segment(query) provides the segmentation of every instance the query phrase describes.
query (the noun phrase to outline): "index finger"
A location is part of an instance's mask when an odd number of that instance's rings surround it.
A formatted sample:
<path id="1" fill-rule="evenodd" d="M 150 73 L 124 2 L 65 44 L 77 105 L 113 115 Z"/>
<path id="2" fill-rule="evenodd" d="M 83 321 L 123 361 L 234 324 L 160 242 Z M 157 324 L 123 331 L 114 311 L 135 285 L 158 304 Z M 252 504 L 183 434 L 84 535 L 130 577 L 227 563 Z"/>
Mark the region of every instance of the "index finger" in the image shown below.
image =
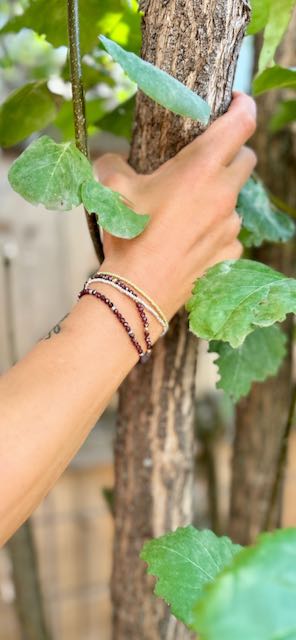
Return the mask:
<path id="1" fill-rule="evenodd" d="M 245 94 L 236 92 L 233 96 L 233 99 L 227 112 L 221 116 L 202 134 L 186 147 L 183 151 L 184 154 L 199 155 L 202 149 L 206 150 L 222 165 L 227 166 L 234 158 L 242 147 L 253 134 L 256 128 L 256 103 L 251 97 Z"/>

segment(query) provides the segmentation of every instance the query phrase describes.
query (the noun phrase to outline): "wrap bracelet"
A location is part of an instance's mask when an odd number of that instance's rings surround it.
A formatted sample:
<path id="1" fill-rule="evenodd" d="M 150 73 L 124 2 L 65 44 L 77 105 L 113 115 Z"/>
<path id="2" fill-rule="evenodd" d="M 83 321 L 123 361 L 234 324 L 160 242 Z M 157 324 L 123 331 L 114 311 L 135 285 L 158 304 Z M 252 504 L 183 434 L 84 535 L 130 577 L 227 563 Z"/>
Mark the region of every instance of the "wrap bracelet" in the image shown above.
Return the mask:
<path id="1" fill-rule="evenodd" d="M 85 286 L 95 282 L 103 282 L 108 284 L 133 300 L 136 304 L 139 303 L 155 318 L 162 327 L 162 331 L 161 336 L 165 335 L 169 328 L 169 324 L 165 316 L 157 304 L 145 293 L 135 285 L 128 280 L 118 275 L 105 272 L 98 272 L 92 276 L 91 276 L 85 284 Z M 139 291 L 142 297 L 138 296 Z"/>
<path id="2" fill-rule="evenodd" d="M 112 300 L 97 290 L 84 287 L 78 295 L 78 299 L 79 299 L 86 295 L 90 295 L 103 302 L 107 306 L 108 306 L 125 330 L 133 346 L 137 352 L 140 362 L 143 363 L 147 362 L 151 354 L 152 344 L 149 332 L 149 323 L 143 307 L 140 303 L 136 305 L 144 327 L 144 335 L 147 351 L 144 352 L 131 327 L 124 316 L 120 312 Z"/>

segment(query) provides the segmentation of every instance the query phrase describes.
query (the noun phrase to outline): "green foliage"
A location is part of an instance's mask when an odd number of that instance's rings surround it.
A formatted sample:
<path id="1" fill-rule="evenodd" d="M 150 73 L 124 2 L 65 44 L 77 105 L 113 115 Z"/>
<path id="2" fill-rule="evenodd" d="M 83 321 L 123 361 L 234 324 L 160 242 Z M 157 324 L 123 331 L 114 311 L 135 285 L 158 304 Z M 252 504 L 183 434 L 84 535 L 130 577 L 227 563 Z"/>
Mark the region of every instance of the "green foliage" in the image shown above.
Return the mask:
<path id="1" fill-rule="evenodd" d="M 263 30 L 267 23 L 269 18 L 270 6 L 271 0 L 251 0 L 251 21 L 248 27 L 247 32 L 248 35 L 253 35 Z"/>
<path id="2" fill-rule="evenodd" d="M 284 320 L 287 313 L 296 312 L 296 280 L 289 278 L 265 265 L 251 260 L 242 259 L 225 261 L 210 268 L 202 278 L 196 281 L 191 298 L 187 304 L 189 319 L 190 330 L 198 336 L 210 340 L 220 340 L 228 342 L 235 348 L 242 344 L 247 335 L 259 327 L 265 327 Z"/>
<path id="3" fill-rule="evenodd" d="M 218 538 L 211 530 L 199 531 L 190 526 L 183 528 L 179 528 L 174 532 L 150 541 L 145 544 L 141 553 L 141 558 L 148 563 L 148 573 L 158 577 L 155 589 L 155 594 L 164 599 L 171 607 L 172 613 L 190 627 L 193 621 L 192 609 L 201 596 L 205 585 L 213 581 L 223 568 L 228 565 L 241 548 L 239 545 L 235 545 L 226 537 Z"/>
<path id="4" fill-rule="evenodd" d="M 193 627 L 201 640 L 295 640 L 296 636 L 296 528 L 267 533 L 260 536 L 255 546 L 244 549 L 234 557 L 232 564 L 228 567 L 205 589 L 202 597 L 195 606 Z"/>
<path id="5" fill-rule="evenodd" d="M 73 140 L 75 136 L 74 130 L 72 101 L 64 101 L 53 124 L 59 129 L 63 141 Z M 105 104 L 105 100 L 101 98 L 96 98 L 86 101 L 86 118 L 88 129 L 103 117 L 106 111 Z"/>
<path id="6" fill-rule="evenodd" d="M 107 131 L 115 135 L 124 137 L 130 140 L 132 133 L 134 111 L 135 109 L 135 97 L 133 97 L 121 104 L 115 109 L 111 112 L 108 113 L 97 123 L 100 129 L 104 131 Z"/>
<path id="7" fill-rule="evenodd" d="M 187 527 L 145 543 L 141 556 L 148 564 L 148 573 L 158 577 L 155 593 L 166 601 L 175 615 L 198 634 L 199 640 L 296 640 L 296 565 L 295 561 L 296 545 L 296 529 L 279 530 L 261 535 L 254 546 L 243 549 L 226 538 L 219 538 L 209 531 L 198 531 L 191 527 Z"/>
<path id="8" fill-rule="evenodd" d="M 260 75 L 256 76 L 253 82 L 253 92 L 255 96 L 263 93 L 270 90 L 275 89 L 287 88 L 296 89 L 296 70 L 289 69 L 276 65 L 272 67 L 264 70 Z"/>
<path id="9" fill-rule="evenodd" d="M 286 354 L 286 335 L 276 326 L 260 328 L 247 336 L 242 345 L 235 349 L 231 347 L 228 343 L 219 341 L 211 341 L 209 347 L 209 351 L 219 354 L 215 362 L 218 367 L 220 378 L 217 387 L 223 389 L 235 402 L 249 393 L 252 383 L 256 381 L 261 382 L 271 376 L 276 374 Z"/>
<path id="10" fill-rule="evenodd" d="M 4 63 L 5 68 L 2 72 L 3 82 L 7 82 L 8 86 L 17 86 L 22 83 L 32 80 L 43 80 L 47 79 L 52 75 L 58 75 L 65 63 L 66 53 L 65 48 L 54 49 L 52 45 L 46 41 L 44 35 L 40 35 L 31 30 L 26 28 L 15 34 L 13 33 L 0 37 L 0 51 L 5 52 Z"/>
<path id="11" fill-rule="evenodd" d="M 108 25 L 110 21 L 106 23 L 107 16 L 116 13 L 117 17 L 116 29 L 112 28 L 112 37 L 120 36 L 120 41 L 138 49 L 140 40 L 139 16 L 135 10 L 135 6 L 131 6 L 124 0 L 88 0 L 82 0 L 80 11 L 80 36 L 82 53 L 90 52 L 96 45 L 98 32 L 110 33 Z M 67 33 L 67 2 L 59 0 L 31 0 L 23 14 L 15 17 L 5 24 L 0 33 L 17 32 L 24 27 L 32 29 L 39 34 L 45 34 L 47 40 L 56 47 L 68 44 Z M 122 37 L 124 31 L 125 37 L 123 42 Z"/>
<path id="12" fill-rule="evenodd" d="M 49 209 L 66 211 L 78 206 L 81 202 L 80 190 L 82 183 L 92 177 L 92 169 L 88 160 L 78 150 L 73 143 L 57 144 L 47 136 L 42 136 L 28 147 L 17 159 L 12 165 L 9 172 L 9 180 L 12 188 L 32 204 L 42 204 Z"/>
<path id="13" fill-rule="evenodd" d="M 286 100 L 288 101 L 283 101 L 278 104 L 274 113 L 269 123 L 269 127 L 272 133 L 277 132 L 284 127 L 289 124 L 296 120 L 296 100 Z"/>
<path id="14" fill-rule="evenodd" d="M 259 12 L 255 10 L 255 29 L 258 29 L 259 22 L 258 19 L 258 15 L 261 9 L 261 25 L 263 20 L 264 31 L 263 44 L 260 54 L 258 67 L 260 74 L 265 68 L 274 63 L 274 54 L 288 26 L 292 10 L 295 5 L 295 0 L 265 0 L 265 6 L 263 7 L 262 0 L 259 0 Z M 257 0 L 252 0 L 252 4 L 256 5 Z M 250 30 L 252 33 L 252 26 Z"/>
<path id="15" fill-rule="evenodd" d="M 149 216 L 138 214 L 124 204 L 121 195 L 104 186 L 93 179 L 91 165 L 85 156 L 80 153 L 73 143 L 58 144 L 47 136 L 43 136 L 31 144 L 12 165 L 9 172 L 9 180 L 13 189 L 33 204 L 43 204 L 47 209 L 67 211 L 83 202 L 88 212 L 97 214 L 98 223 L 109 233 L 122 238 L 134 238 L 144 230 L 149 221 Z"/>
<path id="16" fill-rule="evenodd" d="M 183 116 L 198 120 L 204 124 L 207 124 L 210 114 L 210 107 L 203 99 L 180 82 L 162 70 L 136 56 L 136 55 L 123 49 L 118 45 L 102 35 L 100 38 L 106 49 L 113 59 L 120 64 L 131 80 L 135 82 L 142 91 L 157 103 L 169 109 L 173 112 Z"/>
<path id="17" fill-rule="evenodd" d="M 115 236 L 128 239 L 136 237 L 143 232 L 149 221 L 149 215 L 139 215 L 125 205 L 120 194 L 115 192 L 92 179 L 86 182 L 82 186 L 82 200 L 88 212 L 96 213 L 98 222 L 105 230 Z"/>
<path id="18" fill-rule="evenodd" d="M 44 128 L 53 121 L 57 113 L 57 106 L 53 95 L 48 89 L 46 83 L 41 81 L 37 82 L 33 81 L 12 92 L 0 107 L 0 144 L 4 147 L 8 147 L 16 144 L 31 134 L 36 130 Z"/>
<path id="19" fill-rule="evenodd" d="M 258 179 L 250 178 L 240 192 L 237 205 L 237 211 L 242 218 L 244 228 L 247 232 L 242 235 L 243 244 L 247 247 L 255 246 L 258 247 L 265 241 L 272 242 L 284 242 L 292 238 L 295 233 L 295 225 L 292 219 L 288 216 L 275 208 L 270 200 L 262 182 Z"/>
<path id="20" fill-rule="evenodd" d="M 128 46 L 133 52 L 140 53 L 141 37 L 141 29 L 140 25 L 141 15 L 138 11 L 137 1 L 133 0 L 131 2 L 128 0 L 123 1 L 117 0 L 113 0 L 112 2 L 105 0 L 105 4 L 106 8 L 104 14 L 99 22 L 99 28 L 97 33 L 102 33 L 123 46 Z"/>

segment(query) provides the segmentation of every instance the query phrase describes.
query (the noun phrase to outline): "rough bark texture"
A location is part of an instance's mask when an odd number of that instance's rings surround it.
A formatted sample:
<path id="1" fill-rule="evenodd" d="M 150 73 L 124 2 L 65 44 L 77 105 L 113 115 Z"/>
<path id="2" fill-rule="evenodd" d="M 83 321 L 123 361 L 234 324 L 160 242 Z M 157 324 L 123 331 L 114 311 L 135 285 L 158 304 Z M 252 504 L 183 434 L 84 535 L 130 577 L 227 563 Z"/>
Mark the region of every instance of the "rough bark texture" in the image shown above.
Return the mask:
<path id="1" fill-rule="evenodd" d="M 50 640 L 51 636 L 46 627 L 41 590 L 39 582 L 37 560 L 36 554 L 30 522 L 28 520 L 14 535 L 7 543 L 7 547 L 11 558 L 13 573 L 13 578 L 16 595 L 15 606 L 20 625 L 22 636 L 22 640 Z"/>
<path id="2" fill-rule="evenodd" d="M 275 475 L 287 421 L 291 396 L 292 358 L 292 344 L 291 337 L 292 321 L 287 321 L 286 330 L 289 340 L 288 356 L 277 377 L 269 379 L 263 384 L 255 384 L 248 398 L 241 401 L 237 408 L 236 432 L 234 446 L 229 532 L 233 539 L 243 544 L 251 543 L 260 531 L 267 528 L 271 529 L 280 525 L 281 502 L 281 491 L 278 492 L 277 498 L 270 511 L 270 505 Z M 283 95 L 278 92 L 270 92 L 258 98 L 258 128 L 252 144 L 258 155 L 258 172 L 274 194 L 296 208 L 296 137 L 291 128 L 272 136 L 268 131 L 267 124 L 276 104 Z M 268 245 L 254 252 L 254 258 L 290 275 L 295 267 L 295 242 L 288 245 Z M 296 42 L 296 14 L 279 56 L 279 62 L 284 65 L 291 64 Z"/>
<path id="3" fill-rule="evenodd" d="M 140 549 L 147 539 L 190 522 L 192 518 L 193 434 L 194 416 L 194 397 L 197 343 L 195 338 L 188 334 L 186 317 L 181 313 L 173 322 L 169 333 L 155 348 L 153 359 L 144 367 L 136 367 L 121 389 L 119 421 L 116 445 L 116 498 L 114 566 L 112 584 L 114 611 L 114 639 L 119 640 L 184 640 L 190 636 L 185 627 L 171 616 L 167 607 L 152 595 L 153 580 L 146 575 L 144 563 L 139 560 Z M 233 78 L 239 49 L 250 10 L 245 0 L 146 0 L 141 5 L 143 15 L 143 57 L 170 73 L 208 100 L 213 110 L 214 117 L 226 110 L 230 102 Z M 148 173 L 172 156 L 201 131 L 199 125 L 169 113 L 139 92 L 130 162 L 139 172 Z"/>

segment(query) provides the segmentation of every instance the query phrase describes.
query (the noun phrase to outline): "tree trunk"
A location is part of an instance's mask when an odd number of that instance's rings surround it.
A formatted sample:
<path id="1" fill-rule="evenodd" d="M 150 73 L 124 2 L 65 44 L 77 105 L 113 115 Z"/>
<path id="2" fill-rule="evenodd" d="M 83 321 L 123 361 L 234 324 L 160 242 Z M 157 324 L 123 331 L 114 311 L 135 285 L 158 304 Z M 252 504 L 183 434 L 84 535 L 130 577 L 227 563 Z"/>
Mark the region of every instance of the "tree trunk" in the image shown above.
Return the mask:
<path id="1" fill-rule="evenodd" d="M 43 606 L 43 601 L 38 576 L 38 570 L 36 554 L 30 522 L 26 521 L 22 526 L 7 543 L 7 547 L 11 558 L 13 573 L 13 578 L 16 595 L 15 606 L 20 625 L 22 636 L 22 640 L 50 640 L 50 635 L 46 628 Z"/>
<path id="2" fill-rule="evenodd" d="M 173 321 L 168 335 L 157 344 L 152 360 L 143 367 L 136 367 L 121 388 L 118 431 L 115 449 L 116 488 L 114 564 L 112 582 L 114 613 L 114 639 L 119 640 L 183 640 L 190 637 L 189 632 L 169 614 L 169 608 L 152 595 L 153 581 L 146 574 L 144 563 L 139 560 L 139 552 L 144 542 L 148 539 L 190 522 L 192 518 L 194 400 L 197 344 L 196 339 L 188 333 L 186 316 L 181 312 Z M 250 10 L 245 0 L 145 0 L 140 7 L 143 12 L 143 57 L 165 70 L 196 91 L 210 103 L 214 117 L 225 111 L 230 102 L 233 78 L 238 54 Z M 147 173 L 155 169 L 202 131 L 198 124 L 174 115 L 156 104 L 139 92 L 130 162 L 137 171 Z"/>
<path id="3" fill-rule="evenodd" d="M 275 476 L 287 422 L 291 395 L 292 365 L 292 320 L 288 320 L 285 325 L 289 343 L 287 357 L 277 376 L 268 380 L 264 383 L 254 385 L 249 396 L 238 404 L 234 448 L 229 531 L 232 538 L 242 544 L 250 544 L 261 530 L 274 528 L 280 526 L 281 506 L 281 489 L 277 494 L 274 504 L 270 504 L 273 492 Z M 273 193 L 296 208 L 296 185 L 295 181 L 296 163 L 295 134 L 288 128 L 273 136 L 268 130 L 268 122 L 283 92 L 269 92 L 258 98 L 258 128 L 252 144 L 258 155 L 258 172 Z M 295 242 L 287 245 L 266 245 L 254 252 L 254 258 L 290 275 L 295 264 Z M 285 65 L 291 64 L 296 42 L 296 13 L 293 22 L 280 52 L 279 63 Z"/>

